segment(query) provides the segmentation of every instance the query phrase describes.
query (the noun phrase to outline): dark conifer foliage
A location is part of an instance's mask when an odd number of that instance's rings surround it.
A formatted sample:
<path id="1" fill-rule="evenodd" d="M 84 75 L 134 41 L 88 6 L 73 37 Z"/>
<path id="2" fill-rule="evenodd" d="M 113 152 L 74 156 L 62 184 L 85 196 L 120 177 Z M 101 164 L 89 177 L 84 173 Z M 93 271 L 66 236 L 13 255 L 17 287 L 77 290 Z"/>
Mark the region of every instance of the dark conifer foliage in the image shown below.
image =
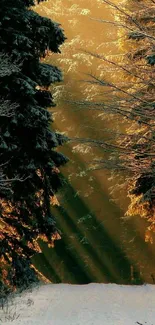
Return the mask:
<path id="1" fill-rule="evenodd" d="M 66 40 L 63 31 L 58 24 L 35 13 L 30 7 L 36 3 L 32 0 L 1 0 L 0 9 L 0 92 L 1 102 L 6 102 L 5 114 L 1 114 L 0 108 L 0 164 L 1 172 L 4 182 L 0 189 L 1 205 L 0 226 L 1 232 L 0 257 L 8 269 L 7 277 L 10 283 L 14 286 L 26 285 L 36 279 L 35 273 L 30 267 L 30 259 L 34 252 L 40 250 L 35 240 L 39 237 L 52 243 L 57 233 L 55 222 L 50 207 L 52 197 L 59 188 L 62 182 L 58 167 L 66 163 L 67 159 L 64 155 L 55 151 L 56 147 L 63 144 L 66 138 L 50 129 L 51 116 L 47 109 L 50 106 L 55 106 L 51 93 L 48 89 L 49 85 L 62 80 L 61 71 L 56 67 L 40 62 L 40 58 L 46 57 L 46 51 L 60 52 L 59 46 Z M 4 60 L 6 66 L 5 73 L 2 71 Z"/>

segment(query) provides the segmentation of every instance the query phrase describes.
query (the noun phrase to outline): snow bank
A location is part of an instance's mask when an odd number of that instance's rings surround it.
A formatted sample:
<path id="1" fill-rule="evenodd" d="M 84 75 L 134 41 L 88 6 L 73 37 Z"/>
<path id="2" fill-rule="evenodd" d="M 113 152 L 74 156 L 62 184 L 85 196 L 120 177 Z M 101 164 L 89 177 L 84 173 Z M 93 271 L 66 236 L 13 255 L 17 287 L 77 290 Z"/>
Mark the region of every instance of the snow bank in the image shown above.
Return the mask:
<path id="1" fill-rule="evenodd" d="M 13 302 L 13 306 L 3 310 L 0 313 L 1 324 L 10 324 L 10 320 L 13 325 L 133 325 L 137 322 L 146 325 L 155 325 L 155 286 L 151 285 L 133 286 L 128 286 L 112 284 L 96 284 L 80 285 L 58 284 L 47 284 L 35 289 L 31 292 L 27 292 L 15 298 Z"/>

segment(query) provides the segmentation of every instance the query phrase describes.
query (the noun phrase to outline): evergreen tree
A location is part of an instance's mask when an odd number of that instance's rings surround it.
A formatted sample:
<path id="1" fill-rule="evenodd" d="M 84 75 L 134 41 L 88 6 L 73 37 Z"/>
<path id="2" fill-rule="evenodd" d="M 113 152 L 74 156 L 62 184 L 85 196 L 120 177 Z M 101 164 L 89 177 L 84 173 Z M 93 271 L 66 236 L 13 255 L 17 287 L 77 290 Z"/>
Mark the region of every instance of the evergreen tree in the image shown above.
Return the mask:
<path id="1" fill-rule="evenodd" d="M 47 50 L 56 53 L 60 52 L 59 46 L 64 42 L 65 38 L 63 31 L 58 24 L 35 13 L 30 7 L 36 3 L 32 0 L 1 0 L 0 13 L 0 53 L 3 63 L 0 67 L 0 98 L 2 102 L 8 103 L 6 110 L 7 114 L 0 114 L 0 144 L 1 174 L 8 185 L 0 187 L 0 194 L 1 200 L 0 209 L 1 213 L 0 218 L 0 257 L 7 270 L 7 278 L 12 286 L 26 285 L 36 279 L 34 271 L 30 266 L 30 259 L 35 252 L 40 250 L 37 241 L 39 237 L 52 244 L 57 235 L 57 230 L 50 206 L 52 198 L 62 183 L 58 167 L 66 163 L 67 159 L 64 155 L 54 150 L 57 146 L 62 145 L 66 138 L 60 134 L 50 129 L 51 116 L 47 108 L 55 105 L 51 94 L 48 88 L 51 84 L 62 80 L 61 71 L 56 67 L 40 62 L 40 58 L 45 58 Z M 4 61 L 9 69 L 5 69 L 5 73 L 1 73 L 4 67 Z M 3 60 L 4 56 L 8 59 Z"/>

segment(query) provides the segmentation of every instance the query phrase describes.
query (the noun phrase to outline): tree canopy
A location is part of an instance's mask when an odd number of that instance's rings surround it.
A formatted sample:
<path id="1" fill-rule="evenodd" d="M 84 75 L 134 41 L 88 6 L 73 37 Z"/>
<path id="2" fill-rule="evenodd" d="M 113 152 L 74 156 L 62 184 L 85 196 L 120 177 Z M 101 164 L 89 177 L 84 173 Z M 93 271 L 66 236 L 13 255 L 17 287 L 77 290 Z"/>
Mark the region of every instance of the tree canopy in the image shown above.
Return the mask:
<path id="1" fill-rule="evenodd" d="M 0 155 L 1 161 L 0 166 L 1 174 L 0 195 L 1 199 L 0 208 L 0 238 L 1 242 L 0 249 L 1 262 L 6 265 L 5 276 L 12 286 L 26 285 L 37 278 L 30 266 L 30 258 L 39 248 L 36 240 L 40 237 L 52 245 L 54 239 L 59 237 L 50 206 L 52 199 L 62 183 L 59 167 L 67 162 L 67 158 L 56 150 L 57 146 L 62 145 L 66 138 L 51 129 L 52 118 L 47 108 L 55 105 L 49 87 L 52 83 L 62 81 L 61 71 L 57 67 L 45 63 L 40 60 L 46 56 L 47 51 L 60 53 L 60 46 L 65 40 L 64 32 L 58 24 L 35 13 L 30 7 L 36 3 L 32 0 L 1 0 L 0 13 L 0 104 Z"/>
<path id="2" fill-rule="evenodd" d="M 121 80 L 110 81 L 106 76 L 101 77 L 91 74 L 89 82 L 93 85 L 102 87 L 103 100 L 74 102 L 80 107 L 99 112 L 106 119 L 110 117 L 111 121 L 114 121 L 113 126 L 108 127 L 103 131 L 106 132 L 106 139 L 77 139 L 86 145 L 97 146 L 103 150 L 103 157 L 93 159 L 91 166 L 92 169 L 108 169 L 112 171 L 112 178 L 115 178 L 114 191 L 126 188 L 130 202 L 126 214 L 129 217 L 138 215 L 147 221 L 145 240 L 152 242 L 155 237 L 155 163 L 154 155 L 155 143 L 155 124 L 154 119 L 155 97 L 155 81 L 154 77 L 155 55 L 154 51 L 155 47 L 155 35 L 154 31 L 155 23 L 155 14 L 154 1 L 150 0 L 144 1 L 129 1 L 119 4 L 109 0 L 103 0 L 103 2 L 115 10 L 116 20 L 105 20 L 99 19 L 98 22 L 115 25 L 120 31 L 119 45 L 126 50 L 119 56 L 103 55 L 87 52 L 97 58 L 109 65 L 109 72 L 113 67 L 116 75 L 121 72 Z"/>

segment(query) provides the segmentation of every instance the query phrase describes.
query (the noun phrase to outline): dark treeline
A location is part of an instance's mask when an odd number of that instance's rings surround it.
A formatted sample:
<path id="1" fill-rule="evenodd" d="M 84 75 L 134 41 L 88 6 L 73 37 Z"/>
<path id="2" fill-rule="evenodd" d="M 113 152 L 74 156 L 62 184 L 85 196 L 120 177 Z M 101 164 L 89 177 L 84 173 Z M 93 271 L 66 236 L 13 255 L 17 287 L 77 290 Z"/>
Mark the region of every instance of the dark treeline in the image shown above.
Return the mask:
<path id="1" fill-rule="evenodd" d="M 51 202 L 62 183 L 62 179 L 58 168 L 67 162 L 67 158 L 62 154 L 54 149 L 66 140 L 61 134 L 52 131 L 51 126 L 52 117 L 47 108 L 55 105 L 51 93 L 48 89 L 51 84 L 62 80 L 61 71 L 55 66 L 45 64 L 41 58 L 45 58 L 47 51 L 60 52 L 59 46 L 66 40 L 63 31 L 58 24 L 35 13 L 31 8 L 36 2 L 32 0 L 1 0 L 0 9 L 0 199 L 0 291 L 2 296 L 7 286 L 11 289 L 20 287 L 24 288 L 37 280 L 37 275 L 31 264 L 31 257 L 40 250 L 37 239 L 41 238 L 53 246 L 53 241 L 60 238 L 50 207 Z"/>

